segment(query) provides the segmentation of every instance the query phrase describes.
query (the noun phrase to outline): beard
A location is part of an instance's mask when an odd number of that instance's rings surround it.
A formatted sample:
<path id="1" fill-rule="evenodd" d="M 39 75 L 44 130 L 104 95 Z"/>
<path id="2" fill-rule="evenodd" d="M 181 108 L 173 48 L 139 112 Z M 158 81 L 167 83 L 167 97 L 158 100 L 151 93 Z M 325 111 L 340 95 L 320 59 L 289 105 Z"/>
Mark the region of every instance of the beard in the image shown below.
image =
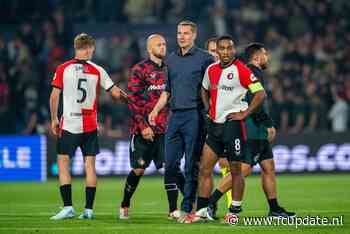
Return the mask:
<path id="1" fill-rule="evenodd" d="M 221 64 L 225 66 L 231 63 L 235 58 L 233 55 L 232 57 L 228 57 L 224 59 L 220 59 L 218 60 L 222 63 Z"/>
<path id="2" fill-rule="evenodd" d="M 166 56 L 160 53 L 153 53 L 154 56 L 159 59 L 162 59 Z"/>
<path id="3" fill-rule="evenodd" d="M 268 62 L 266 62 L 260 65 L 260 66 L 262 70 L 263 70 L 267 69 L 268 65 Z"/>

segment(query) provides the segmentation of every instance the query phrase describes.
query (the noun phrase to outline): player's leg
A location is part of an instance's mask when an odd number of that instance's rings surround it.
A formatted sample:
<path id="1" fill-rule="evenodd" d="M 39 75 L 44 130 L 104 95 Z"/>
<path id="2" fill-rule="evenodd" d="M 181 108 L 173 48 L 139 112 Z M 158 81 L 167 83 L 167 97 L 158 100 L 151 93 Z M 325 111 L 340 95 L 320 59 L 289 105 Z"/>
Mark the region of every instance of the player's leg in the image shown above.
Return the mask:
<path id="1" fill-rule="evenodd" d="M 84 156 L 84 165 L 86 177 L 85 178 L 85 209 L 81 215 L 78 217 L 81 219 L 92 219 L 93 217 L 93 207 L 96 191 L 97 179 L 95 165 L 95 156 L 87 155 L 88 156 Z"/>
<path id="2" fill-rule="evenodd" d="M 232 178 L 231 173 L 220 179 L 217 187 L 211 195 L 209 199 L 209 207 L 214 207 L 224 194 L 230 192 L 231 195 L 232 183 Z M 251 167 L 249 164 L 243 163 L 242 164 L 241 168 L 243 176 L 246 177 L 250 175 L 251 173 Z M 229 207 L 231 206 L 232 202 L 229 205 Z M 229 199 L 232 201 L 232 197 Z"/>
<path id="3" fill-rule="evenodd" d="M 70 167 L 70 157 L 67 155 L 58 155 L 57 163 L 58 165 L 58 171 L 60 186 L 60 192 L 64 205 L 64 207 L 67 207 L 72 206 L 72 200 L 71 181 L 71 177 L 69 169 Z"/>
<path id="4" fill-rule="evenodd" d="M 244 189 L 245 186 L 244 179 L 242 172 L 242 162 L 244 158 L 245 152 L 244 143 L 245 145 L 245 129 L 244 122 L 240 121 L 227 121 L 225 129 L 225 140 L 227 147 L 228 159 L 230 163 L 230 168 L 232 180 L 232 204 L 230 208 L 230 213 L 237 214 L 241 212 L 242 201 L 243 197 Z"/>
<path id="5" fill-rule="evenodd" d="M 228 175 L 220 179 L 219 183 L 217 187 L 210 196 L 208 200 L 208 214 L 210 217 L 210 219 L 216 219 L 216 215 L 217 205 L 218 202 L 224 194 L 231 190 L 232 186 L 232 179 L 231 174 Z M 231 202 L 229 206 L 230 207 L 232 203 L 233 202 Z M 232 201 L 232 197 L 229 199 Z"/>
<path id="6" fill-rule="evenodd" d="M 141 135 L 137 134 L 131 136 L 129 154 L 130 158 L 130 162 L 132 170 L 130 171 L 128 175 L 125 183 L 123 197 L 120 208 L 119 217 L 121 219 L 129 219 L 129 210 L 131 199 L 137 188 L 141 178 L 143 176 L 145 168 L 147 168 L 150 162 L 149 156 L 150 150 L 153 146 L 152 142 L 145 141 Z"/>
<path id="7" fill-rule="evenodd" d="M 83 133 L 81 136 L 80 148 L 84 156 L 85 178 L 85 209 L 79 217 L 81 219 L 93 219 L 93 207 L 95 198 L 97 182 L 96 168 L 95 167 L 96 156 L 99 152 L 99 145 L 98 140 L 97 131 L 92 131 L 94 132 Z"/>
<path id="8" fill-rule="evenodd" d="M 241 210 L 241 206 L 243 197 L 244 189 L 245 184 L 241 169 L 241 162 L 239 161 L 232 161 L 230 162 L 230 166 L 232 181 L 232 205 L 231 207 L 233 212 L 239 213 Z"/>
<path id="9" fill-rule="evenodd" d="M 208 206 L 208 200 L 213 188 L 213 169 L 218 159 L 217 155 L 213 149 L 207 144 L 205 144 L 203 149 L 203 153 L 200 164 L 198 192 L 197 205 L 197 211 L 203 208 Z"/>
<path id="10" fill-rule="evenodd" d="M 216 211 L 215 207 L 217 203 L 224 194 L 231 189 L 232 193 L 232 202 L 229 208 L 229 212 L 237 215 L 242 211 L 241 207 L 245 184 L 244 181 L 244 177 L 242 169 L 242 163 L 239 161 L 231 161 L 230 166 L 231 174 L 221 179 L 219 183 L 218 187 L 209 198 L 208 215 L 208 219 L 216 219 Z"/>
<path id="11" fill-rule="evenodd" d="M 222 157 L 220 159 L 219 157 L 219 162 L 220 170 L 222 175 L 222 179 L 223 178 L 227 176 L 230 175 L 230 169 L 229 164 L 226 158 Z M 226 195 L 226 200 L 228 209 L 231 205 L 232 201 L 232 192 L 233 191 L 229 190 L 225 193 Z"/>
<path id="12" fill-rule="evenodd" d="M 140 168 L 135 168 L 130 171 L 128 175 L 124 186 L 123 199 L 122 198 L 121 206 L 119 212 L 119 218 L 122 219 L 129 219 L 129 209 L 132 197 L 137 188 L 138 185 L 141 178 L 144 173 L 144 169 Z"/>
<path id="13" fill-rule="evenodd" d="M 236 165 L 235 164 L 236 168 L 235 172 L 231 166 L 232 188 L 233 193 L 232 196 L 233 198 L 232 205 L 229 209 L 231 213 L 238 214 L 241 210 L 241 204 L 243 196 L 245 184 L 244 182 L 244 178 L 249 176 L 252 172 L 252 168 L 256 162 L 253 158 L 253 154 L 255 156 L 258 149 L 253 142 L 245 139 L 245 126 L 244 122 L 241 122 L 242 138 L 234 138 L 233 144 L 229 145 L 229 149 L 233 150 L 230 155 L 230 156 L 239 161 L 240 166 Z M 236 188 L 241 189 L 235 192 Z M 233 181 L 238 178 L 237 182 Z M 233 177 L 236 173 L 236 178 Z M 228 182 L 229 178 L 226 179 Z"/>
<path id="14" fill-rule="evenodd" d="M 271 159 L 267 160 L 262 160 L 264 161 L 260 162 L 261 170 L 261 179 L 262 185 L 265 195 L 267 199 L 274 199 L 277 197 L 276 188 L 276 178 L 274 166 L 274 161 Z"/>
<path id="15" fill-rule="evenodd" d="M 70 169 L 69 171 L 70 165 L 70 156 L 74 154 L 77 146 L 78 138 L 77 134 L 72 134 L 63 130 L 61 134 L 57 140 L 57 149 L 58 155 L 57 160 L 58 168 L 58 172 L 60 187 L 60 193 L 62 201 L 64 206 L 62 210 L 55 215 L 50 218 L 52 220 L 58 220 L 62 219 L 71 218 L 75 216 L 75 212 L 73 208 L 72 199 L 72 191 Z"/>
<path id="16" fill-rule="evenodd" d="M 262 160 L 260 161 L 261 173 L 262 186 L 270 209 L 269 216 L 278 217 L 290 217 L 295 216 L 295 213 L 288 211 L 279 205 L 277 198 L 277 191 L 276 180 L 275 165 L 273 158 L 273 155 L 270 144 L 266 141 L 262 142 L 264 145 L 264 149 L 262 152 Z"/>

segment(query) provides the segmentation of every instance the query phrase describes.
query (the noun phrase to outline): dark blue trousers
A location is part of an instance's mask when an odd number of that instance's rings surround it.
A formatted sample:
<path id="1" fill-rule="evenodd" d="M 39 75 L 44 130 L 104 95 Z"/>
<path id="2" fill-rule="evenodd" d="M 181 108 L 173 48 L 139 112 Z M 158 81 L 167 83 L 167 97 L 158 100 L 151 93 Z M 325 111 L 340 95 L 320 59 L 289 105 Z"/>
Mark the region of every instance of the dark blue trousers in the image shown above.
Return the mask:
<path id="1" fill-rule="evenodd" d="M 178 171 L 178 165 L 183 156 L 185 157 L 184 178 L 185 176 L 184 193 L 184 197 L 180 208 L 188 213 L 192 211 L 192 205 L 195 201 L 198 181 L 198 166 L 204 139 L 202 135 L 202 129 L 204 126 L 200 112 L 196 109 L 192 109 L 188 110 L 174 111 L 171 116 L 168 125 L 168 129 L 165 138 L 165 176 L 167 185 L 175 184 Z"/>

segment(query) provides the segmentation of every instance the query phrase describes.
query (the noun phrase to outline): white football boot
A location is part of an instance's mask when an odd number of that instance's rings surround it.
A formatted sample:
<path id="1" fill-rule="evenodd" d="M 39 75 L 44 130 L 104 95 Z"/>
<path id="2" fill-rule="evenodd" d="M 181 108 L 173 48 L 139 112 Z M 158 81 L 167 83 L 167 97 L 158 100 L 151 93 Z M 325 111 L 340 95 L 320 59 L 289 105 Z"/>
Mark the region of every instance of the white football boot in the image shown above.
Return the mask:
<path id="1" fill-rule="evenodd" d="M 55 215 L 50 218 L 50 220 L 58 220 L 74 218 L 75 216 L 75 212 L 73 207 L 71 206 L 65 206 L 67 207 L 63 207 L 60 212 L 59 212 Z"/>
<path id="2" fill-rule="evenodd" d="M 92 209 L 85 209 L 78 218 L 81 219 L 92 219 L 94 218 L 93 211 Z"/>

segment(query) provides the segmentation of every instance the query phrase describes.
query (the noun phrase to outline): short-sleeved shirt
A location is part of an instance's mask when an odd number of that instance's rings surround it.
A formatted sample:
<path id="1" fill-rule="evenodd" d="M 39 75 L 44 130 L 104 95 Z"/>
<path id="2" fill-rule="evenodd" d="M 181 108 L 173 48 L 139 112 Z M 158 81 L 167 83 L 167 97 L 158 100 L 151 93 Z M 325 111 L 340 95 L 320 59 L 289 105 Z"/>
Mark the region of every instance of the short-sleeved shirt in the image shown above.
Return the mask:
<path id="1" fill-rule="evenodd" d="M 265 99 L 262 105 L 257 108 L 254 113 L 253 113 L 246 119 L 247 137 L 249 139 L 258 139 L 262 140 L 267 139 L 268 135 L 267 132 L 267 128 L 269 128 L 273 126 L 273 122 L 271 116 L 270 117 L 268 106 L 267 99 Z M 264 80 L 263 71 L 259 68 L 252 64 L 247 64 L 247 66 L 253 73 L 258 79 L 263 86 L 264 86 Z M 247 93 L 245 101 L 246 100 L 249 105 L 253 98 L 253 94 Z"/>
<path id="2" fill-rule="evenodd" d="M 250 70 L 238 59 L 235 59 L 227 66 L 223 68 L 219 62 L 213 64 L 208 67 L 205 73 L 202 84 L 203 88 L 210 92 L 210 102 L 209 115 L 212 120 L 217 123 L 224 123 L 228 114 L 246 110 L 248 107 L 248 103 L 243 100 L 248 89 L 253 93 L 263 89 L 262 85 Z"/>
<path id="3" fill-rule="evenodd" d="M 210 64 L 214 63 L 214 59 L 208 52 L 201 49 L 195 46 L 194 46 L 183 56 L 180 49 L 170 54 L 167 58 L 165 62 L 167 64 L 168 72 L 168 77 L 165 90 L 171 94 L 170 99 L 170 108 L 173 110 L 181 110 L 199 108 L 199 109 L 203 107 L 200 96 L 200 89 L 204 73 L 206 69 Z"/>
<path id="4" fill-rule="evenodd" d="M 63 113 L 60 122 L 60 128 L 74 134 L 89 132 L 93 131 L 97 129 L 97 101 L 100 86 L 106 90 L 109 90 L 115 85 L 107 73 L 102 67 L 95 64 L 90 61 L 74 59 L 72 59 L 58 66 L 51 84 L 54 87 L 62 90 L 63 98 Z"/>

